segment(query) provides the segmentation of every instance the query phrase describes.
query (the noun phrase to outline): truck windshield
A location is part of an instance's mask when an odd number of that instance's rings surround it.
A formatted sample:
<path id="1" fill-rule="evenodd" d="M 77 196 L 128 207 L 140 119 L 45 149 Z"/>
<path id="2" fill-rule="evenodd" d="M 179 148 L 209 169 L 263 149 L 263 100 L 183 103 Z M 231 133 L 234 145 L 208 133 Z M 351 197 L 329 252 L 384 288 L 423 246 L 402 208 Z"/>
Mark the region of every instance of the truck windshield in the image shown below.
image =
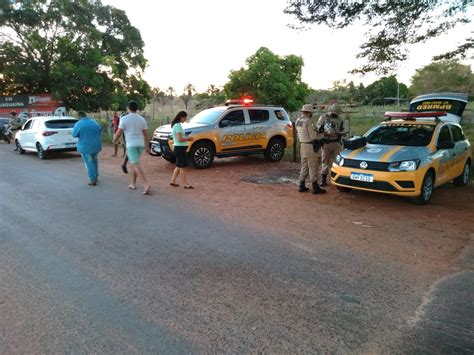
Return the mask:
<path id="1" fill-rule="evenodd" d="M 200 112 L 192 118 L 191 118 L 190 122 L 194 123 L 203 124 L 214 124 L 219 116 L 228 108 L 224 107 L 214 107 L 216 108 L 212 108 L 204 110 Z"/>
<path id="2" fill-rule="evenodd" d="M 405 124 L 395 125 L 381 125 L 376 127 L 367 133 L 366 138 L 368 143 L 372 144 L 391 145 L 414 146 L 425 146 L 429 144 L 431 140 L 434 131 L 435 125 L 429 125 L 417 124 L 409 125 Z"/>

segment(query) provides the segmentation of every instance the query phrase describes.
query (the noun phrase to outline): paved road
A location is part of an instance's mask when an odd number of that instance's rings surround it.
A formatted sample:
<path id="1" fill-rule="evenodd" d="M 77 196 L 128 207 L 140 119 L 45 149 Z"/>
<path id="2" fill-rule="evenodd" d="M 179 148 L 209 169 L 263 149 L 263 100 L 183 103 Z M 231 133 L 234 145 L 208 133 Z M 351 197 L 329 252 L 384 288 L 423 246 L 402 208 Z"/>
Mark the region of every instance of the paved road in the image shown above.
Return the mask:
<path id="1" fill-rule="evenodd" d="M 126 189 L 126 177 L 104 173 L 97 188 L 88 187 L 80 158 L 73 154 L 40 162 L 33 154 L 15 155 L 7 145 L 0 145 L 0 353 L 148 353 L 353 352 L 415 351 L 412 322 L 421 323 L 425 317 L 419 314 L 429 288 L 426 278 L 408 267 L 315 241 L 302 240 L 297 236 L 266 234 L 238 224 L 224 224 L 217 216 L 207 215 L 204 200 L 202 210 L 192 210 L 168 188 L 155 188 L 155 195 L 148 197 Z M 468 328 L 461 351 L 473 350 L 471 333 Z M 165 181 L 154 183 L 165 187 Z M 289 214 L 282 211 L 282 219 Z"/>

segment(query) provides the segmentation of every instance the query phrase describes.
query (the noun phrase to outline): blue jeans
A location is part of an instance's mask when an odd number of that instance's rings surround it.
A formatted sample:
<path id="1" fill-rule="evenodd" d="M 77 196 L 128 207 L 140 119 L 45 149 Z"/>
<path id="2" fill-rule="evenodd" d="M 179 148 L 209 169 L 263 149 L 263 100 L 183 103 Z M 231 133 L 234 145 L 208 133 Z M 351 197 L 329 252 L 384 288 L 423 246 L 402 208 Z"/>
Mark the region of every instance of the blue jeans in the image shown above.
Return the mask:
<path id="1" fill-rule="evenodd" d="M 89 179 L 92 182 L 96 182 L 99 175 L 98 168 L 98 163 L 97 156 L 98 158 L 98 153 L 92 154 L 82 154 L 81 152 L 81 155 L 88 173 Z"/>

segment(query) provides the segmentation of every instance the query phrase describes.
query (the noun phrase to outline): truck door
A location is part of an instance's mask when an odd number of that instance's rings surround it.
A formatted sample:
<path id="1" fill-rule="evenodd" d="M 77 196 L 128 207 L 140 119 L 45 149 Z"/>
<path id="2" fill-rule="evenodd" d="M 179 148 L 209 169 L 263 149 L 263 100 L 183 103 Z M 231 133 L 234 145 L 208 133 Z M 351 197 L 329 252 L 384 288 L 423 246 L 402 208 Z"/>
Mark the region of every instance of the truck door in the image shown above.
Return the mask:
<path id="1" fill-rule="evenodd" d="M 237 151 L 241 149 L 245 146 L 245 135 L 247 128 L 245 124 L 245 118 L 243 110 L 239 109 L 228 112 L 220 121 L 219 124 L 219 137 L 221 149 L 222 154 L 228 152 L 228 153 Z"/>

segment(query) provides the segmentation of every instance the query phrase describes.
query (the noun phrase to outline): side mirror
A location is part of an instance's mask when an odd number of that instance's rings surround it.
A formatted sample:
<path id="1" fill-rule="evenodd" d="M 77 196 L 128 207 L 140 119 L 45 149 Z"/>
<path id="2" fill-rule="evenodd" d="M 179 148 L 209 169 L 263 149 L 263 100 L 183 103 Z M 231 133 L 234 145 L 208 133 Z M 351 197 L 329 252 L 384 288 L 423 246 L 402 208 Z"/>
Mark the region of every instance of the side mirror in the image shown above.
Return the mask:
<path id="1" fill-rule="evenodd" d="M 222 120 L 219 125 L 222 128 L 230 126 L 230 121 L 228 120 Z"/>
<path id="2" fill-rule="evenodd" d="M 443 142 L 439 142 L 437 146 L 438 151 L 439 150 L 446 149 L 451 149 L 455 147 L 455 144 L 453 142 L 445 141 Z"/>

